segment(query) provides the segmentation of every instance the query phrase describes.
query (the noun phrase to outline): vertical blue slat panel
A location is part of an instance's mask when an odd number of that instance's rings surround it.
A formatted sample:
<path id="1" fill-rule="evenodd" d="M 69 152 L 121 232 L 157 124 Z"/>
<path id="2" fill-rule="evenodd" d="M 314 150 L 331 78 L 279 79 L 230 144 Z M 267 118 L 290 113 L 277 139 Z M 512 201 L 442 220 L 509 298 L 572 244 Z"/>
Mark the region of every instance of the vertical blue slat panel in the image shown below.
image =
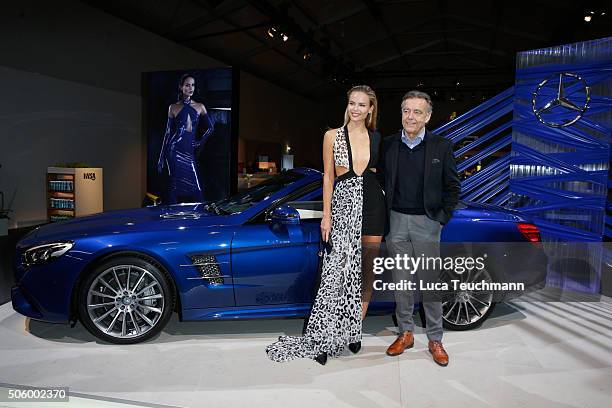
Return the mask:
<path id="1" fill-rule="evenodd" d="M 610 165 L 610 144 L 612 133 L 612 38 L 603 39 L 518 53 L 514 101 L 513 133 L 510 172 L 510 194 L 509 205 L 530 215 L 542 231 L 544 239 L 551 245 L 569 241 L 601 241 L 606 233 L 605 223 Z M 570 251 L 561 258 L 552 260 L 548 282 L 563 288 L 599 292 L 603 245 L 588 245 L 586 252 L 579 253 L 578 246 L 565 246 Z M 583 261 L 584 271 L 577 271 L 580 267 L 575 259 Z"/>

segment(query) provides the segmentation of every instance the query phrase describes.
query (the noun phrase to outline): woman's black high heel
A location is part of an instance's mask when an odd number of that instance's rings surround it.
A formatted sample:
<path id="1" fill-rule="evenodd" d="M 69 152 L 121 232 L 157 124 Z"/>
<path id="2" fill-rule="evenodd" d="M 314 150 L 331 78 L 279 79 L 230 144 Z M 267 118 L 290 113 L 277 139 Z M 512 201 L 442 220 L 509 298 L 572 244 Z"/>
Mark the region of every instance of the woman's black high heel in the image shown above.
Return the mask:
<path id="1" fill-rule="evenodd" d="M 326 352 L 322 352 L 313 360 L 317 361 L 319 364 L 324 365 L 325 365 L 327 361 L 327 354 Z"/>
<path id="2" fill-rule="evenodd" d="M 361 341 L 357 341 L 359 342 L 351 343 L 348 346 L 348 347 L 350 351 L 354 354 L 356 354 L 360 351 L 361 347 Z"/>

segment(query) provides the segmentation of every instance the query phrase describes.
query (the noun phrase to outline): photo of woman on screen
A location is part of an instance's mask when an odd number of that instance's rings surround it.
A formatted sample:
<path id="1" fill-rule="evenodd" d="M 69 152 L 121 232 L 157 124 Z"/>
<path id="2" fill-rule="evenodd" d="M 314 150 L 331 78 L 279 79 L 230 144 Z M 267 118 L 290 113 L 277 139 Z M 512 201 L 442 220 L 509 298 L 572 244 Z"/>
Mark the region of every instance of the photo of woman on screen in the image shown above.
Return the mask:
<path id="1" fill-rule="evenodd" d="M 168 178 L 166 197 L 168 204 L 175 204 L 181 202 L 204 202 L 203 186 L 198 175 L 198 154 L 200 150 L 214 131 L 214 123 L 207 111 L 205 105 L 192 99 L 196 86 L 195 75 L 185 74 L 179 80 L 179 97 L 177 101 L 169 106 L 167 123 L 157 164 L 157 170 L 160 175 L 166 171 Z M 202 134 L 198 134 L 198 126 L 201 120 L 206 129 Z"/>

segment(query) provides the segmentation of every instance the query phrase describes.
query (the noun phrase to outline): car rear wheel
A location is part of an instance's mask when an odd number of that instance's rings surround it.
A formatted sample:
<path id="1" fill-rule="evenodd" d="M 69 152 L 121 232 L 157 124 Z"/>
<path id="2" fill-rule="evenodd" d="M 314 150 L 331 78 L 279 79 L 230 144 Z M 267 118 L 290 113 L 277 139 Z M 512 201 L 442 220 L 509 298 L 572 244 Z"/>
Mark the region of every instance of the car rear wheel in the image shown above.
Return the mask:
<path id="1" fill-rule="evenodd" d="M 446 329 L 455 330 L 469 330 L 480 326 L 489 316 L 492 312 L 496 304 L 493 301 L 493 293 L 489 291 L 456 290 L 445 294 L 442 300 L 443 315 L 443 325 Z M 468 283 L 484 281 L 489 283 L 493 281 L 491 274 L 486 268 L 479 270 L 472 270 L 458 276 L 456 275 L 451 279 L 458 279 L 462 282 Z M 450 274 L 443 274 L 441 279 L 450 285 Z"/>
<path id="2" fill-rule="evenodd" d="M 173 311 L 175 298 L 172 283 L 166 272 L 156 263 L 134 256 L 126 256 L 111 259 L 94 268 L 80 286 L 78 302 L 79 316 L 85 327 L 95 336 L 107 342 L 118 344 L 131 344 L 145 341 L 160 332 L 167 323 Z"/>

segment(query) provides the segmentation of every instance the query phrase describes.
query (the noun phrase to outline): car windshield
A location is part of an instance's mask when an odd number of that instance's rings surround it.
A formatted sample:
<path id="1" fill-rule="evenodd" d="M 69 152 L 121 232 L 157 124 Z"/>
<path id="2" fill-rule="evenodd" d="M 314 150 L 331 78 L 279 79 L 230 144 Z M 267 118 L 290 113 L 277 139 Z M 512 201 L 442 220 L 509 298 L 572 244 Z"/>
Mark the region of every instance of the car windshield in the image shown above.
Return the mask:
<path id="1" fill-rule="evenodd" d="M 304 177 L 303 174 L 293 171 L 288 171 L 282 173 L 234 195 L 226 199 L 223 199 L 205 206 L 206 210 L 213 211 L 218 214 L 232 214 L 241 212 L 266 199 L 275 193 Z"/>

